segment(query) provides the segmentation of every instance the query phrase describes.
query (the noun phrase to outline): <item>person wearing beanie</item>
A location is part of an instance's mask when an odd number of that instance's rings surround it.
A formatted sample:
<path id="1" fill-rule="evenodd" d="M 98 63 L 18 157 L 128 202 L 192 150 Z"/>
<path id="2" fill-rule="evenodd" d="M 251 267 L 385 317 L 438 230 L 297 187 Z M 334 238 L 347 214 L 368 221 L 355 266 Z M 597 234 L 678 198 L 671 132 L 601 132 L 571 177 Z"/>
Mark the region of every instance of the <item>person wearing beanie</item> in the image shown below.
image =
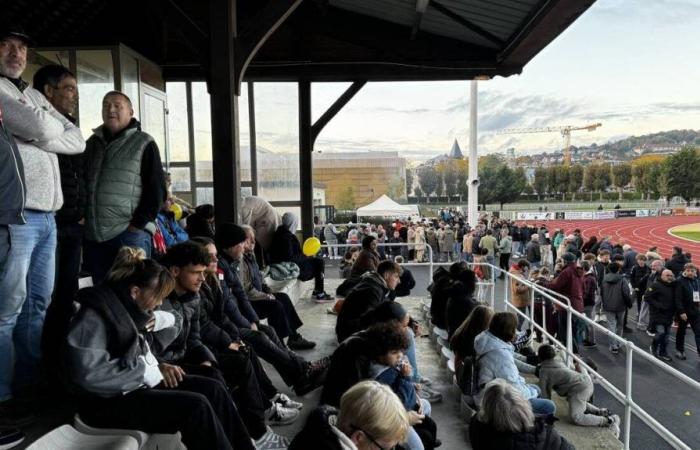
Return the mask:
<path id="1" fill-rule="evenodd" d="M 324 279 L 325 265 L 322 259 L 315 257 L 309 257 L 303 254 L 301 245 L 295 234 L 298 226 L 298 218 L 292 213 L 286 212 L 282 218 L 282 223 L 276 230 L 269 248 L 269 252 L 270 264 L 289 262 L 295 263 L 300 268 L 299 280 L 304 281 L 314 279 L 315 283 L 312 296 L 317 301 L 327 301 L 333 298 L 324 291 Z"/>

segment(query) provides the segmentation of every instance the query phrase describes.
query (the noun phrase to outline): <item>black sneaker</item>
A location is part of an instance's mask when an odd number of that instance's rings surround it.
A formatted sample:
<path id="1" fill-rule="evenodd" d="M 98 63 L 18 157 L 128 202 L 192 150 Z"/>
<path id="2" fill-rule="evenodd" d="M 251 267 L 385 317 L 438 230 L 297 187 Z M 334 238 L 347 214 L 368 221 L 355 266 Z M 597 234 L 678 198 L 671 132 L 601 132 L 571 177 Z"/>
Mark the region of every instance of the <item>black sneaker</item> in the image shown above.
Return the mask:
<path id="1" fill-rule="evenodd" d="M 298 334 L 295 336 L 290 336 L 287 341 L 287 345 L 290 349 L 295 350 L 308 350 L 312 349 L 316 347 L 316 343 L 305 339 L 302 335 Z"/>
<path id="2" fill-rule="evenodd" d="M 676 351 L 675 355 L 676 357 L 677 358 L 681 360 L 686 360 L 687 358 L 684 352 L 680 351 Z"/>
<path id="3" fill-rule="evenodd" d="M 658 357 L 663 360 L 667 362 L 673 361 L 671 356 L 666 354 L 662 355 L 660 354 Z"/>
<path id="4" fill-rule="evenodd" d="M 312 299 L 317 303 L 326 303 L 334 301 L 334 298 L 330 295 L 325 292 L 321 291 L 322 292 L 313 292 L 312 295 Z"/>
<path id="5" fill-rule="evenodd" d="M 9 429 L 22 428 L 33 424 L 36 419 L 34 415 L 28 412 L 27 408 L 20 405 L 16 400 L 12 399 L 0 403 L 0 429 Z"/>
<path id="6" fill-rule="evenodd" d="M 0 430 L 0 450 L 7 450 L 15 447 L 22 443 L 25 439 L 25 434 L 21 431 L 17 429 L 9 429 L 5 430 Z"/>
<path id="7" fill-rule="evenodd" d="M 311 363 L 306 373 L 302 378 L 294 387 L 294 390 L 297 396 L 302 396 L 322 386 L 325 381 L 327 371 L 327 367 L 320 367 L 322 366 L 314 367 Z"/>
<path id="8" fill-rule="evenodd" d="M 597 343 L 591 341 L 585 340 L 583 342 L 583 346 L 589 348 L 597 347 Z"/>

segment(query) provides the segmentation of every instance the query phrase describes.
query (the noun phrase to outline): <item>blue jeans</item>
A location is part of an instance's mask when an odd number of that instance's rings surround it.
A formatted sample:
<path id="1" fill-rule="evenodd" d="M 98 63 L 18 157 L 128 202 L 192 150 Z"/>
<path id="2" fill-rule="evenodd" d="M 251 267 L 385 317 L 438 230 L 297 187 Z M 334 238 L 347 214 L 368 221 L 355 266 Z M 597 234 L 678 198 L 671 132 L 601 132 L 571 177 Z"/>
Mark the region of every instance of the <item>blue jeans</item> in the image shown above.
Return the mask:
<path id="1" fill-rule="evenodd" d="M 133 231 L 126 229 L 119 235 L 107 241 L 101 242 L 92 241 L 86 239 L 84 243 L 84 266 L 91 275 L 95 285 L 104 279 L 112 265 L 120 248 L 125 246 L 143 249 L 148 257 L 151 257 L 152 245 L 152 236 L 148 232 L 143 230 Z"/>
<path id="2" fill-rule="evenodd" d="M 407 330 L 407 334 L 409 339 L 409 346 L 406 352 L 406 355 L 412 367 L 413 371 L 413 381 L 418 382 L 421 378 L 418 368 L 417 363 L 416 352 L 415 335 L 412 328 L 409 327 Z"/>
<path id="3" fill-rule="evenodd" d="M 624 311 L 614 312 L 616 311 L 604 311 L 607 321 L 607 328 L 618 336 L 622 336 L 623 331 Z M 620 346 L 620 341 L 608 336 L 608 341 L 610 350 L 619 350 Z"/>
<path id="4" fill-rule="evenodd" d="M 405 444 L 405 448 L 408 450 L 423 450 L 424 446 L 418 434 L 413 427 L 409 427 L 409 431 L 407 437 L 407 441 Z M 429 402 L 424 399 L 420 399 L 423 409 L 423 414 L 428 417 L 431 416 L 431 406 Z"/>
<path id="5" fill-rule="evenodd" d="M 548 399 L 536 398 L 530 398 L 529 401 L 531 405 L 534 415 L 553 415 L 556 411 L 556 405 L 552 401 Z"/>
<path id="6" fill-rule="evenodd" d="M 51 300 L 55 275 L 55 256 L 57 241 L 56 227 L 53 213 L 25 210 L 25 216 L 27 223 L 23 225 L 7 225 L 3 238 L 2 263 L 0 278 L 0 402 L 12 398 L 12 387 L 20 387 L 37 383 L 39 376 L 38 368 L 41 356 L 41 338 L 45 314 Z"/>
<path id="7" fill-rule="evenodd" d="M 652 349 L 657 352 L 662 356 L 667 356 L 667 347 L 669 339 L 670 331 L 670 325 L 655 324 L 655 330 L 656 334 L 652 342 Z"/>

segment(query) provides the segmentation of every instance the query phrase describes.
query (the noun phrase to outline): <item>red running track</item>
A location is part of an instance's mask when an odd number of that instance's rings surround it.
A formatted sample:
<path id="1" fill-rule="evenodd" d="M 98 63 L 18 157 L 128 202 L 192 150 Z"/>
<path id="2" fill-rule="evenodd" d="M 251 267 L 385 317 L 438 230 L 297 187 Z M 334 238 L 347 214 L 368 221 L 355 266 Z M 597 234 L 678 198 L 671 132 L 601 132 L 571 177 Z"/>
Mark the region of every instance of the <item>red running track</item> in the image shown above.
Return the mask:
<path id="1" fill-rule="evenodd" d="M 690 252 L 695 256 L 700 256 L 700 243 L 694 242 L 669 235 L 668 230 L 678 225 L 700 223 L 700 216 L 661 216 L 659 217 L 637 218 L 625 218 L 601 220 L 574 220 L 526 221 L 532 224 L 538 224 L 545 223 L 550 231 L 556 228 L 565 229 L 565 234 L 569 234 L 576 228 L 580 229 L 583 235 L 587 239 L 591 236 L 595 235 L 599 237 L 610 236 L 613 242 L 623 241 L 629 244 L 638 251 L 646 251 L 649 247 L 656 246 L 663 257 L 671 257 L 673 246 L 681 246 L 685 252 Z"/>

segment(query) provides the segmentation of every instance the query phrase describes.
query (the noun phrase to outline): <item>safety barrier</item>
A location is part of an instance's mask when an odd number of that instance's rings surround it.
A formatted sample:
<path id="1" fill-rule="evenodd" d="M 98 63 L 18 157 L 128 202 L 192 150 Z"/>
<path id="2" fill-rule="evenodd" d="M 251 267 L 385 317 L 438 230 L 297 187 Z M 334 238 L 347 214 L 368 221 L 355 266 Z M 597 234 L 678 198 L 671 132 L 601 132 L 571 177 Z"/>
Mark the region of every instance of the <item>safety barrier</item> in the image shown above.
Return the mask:
<path id="1" fill-rule="evenodd" d="M 526 285 L 531 289 L 530 304 L 530 315 L 525 315 L 509 301 L 510 288 L 505 289 L 505 302 L 506 308 L 512 308 L 514 313 L 528 321 L 531 329 L 535 328 L 539 330 L 556 345 L 564 349 L 569 360 L 573 359 L 588 370 L 597 374 L 596 378 L 604 389 L 610 393 L 613 397 L 624 405 L 625 410 L 624 417 L 623 442 L 625 450 L 629 449 L 631 413 L 639 418 L 668 443 L 676 449 L 691 450 L 691 446 L 687 445 L 636 403 L 632 396 L 633 357 L 637 355 L 674 377 L 700 392 L 700 383 L 657 359 L 657 358 L 636 346 L 634 343 L 619 336 L 572 308 L 569 301 L 563 296 L 543 287 L 508 272 L 504 272 L 508 281 L 515 280 Z M 610 338 L 619 341 L 624 348 L 626 356 L 625 385 L 624 391 L 620 390 L 609 381 L 594 370 L 572 351 L 572 320 L 573 316 Z M 542 325 L 535 323 L 534 319 L 535 297 L 535 291 L 567 313 L 567 334 L 566 345 L 563 345 L 547 331 L 543 305 L 543 321 Z M 561 301 L 562 297 L 567 302 Z"/>

